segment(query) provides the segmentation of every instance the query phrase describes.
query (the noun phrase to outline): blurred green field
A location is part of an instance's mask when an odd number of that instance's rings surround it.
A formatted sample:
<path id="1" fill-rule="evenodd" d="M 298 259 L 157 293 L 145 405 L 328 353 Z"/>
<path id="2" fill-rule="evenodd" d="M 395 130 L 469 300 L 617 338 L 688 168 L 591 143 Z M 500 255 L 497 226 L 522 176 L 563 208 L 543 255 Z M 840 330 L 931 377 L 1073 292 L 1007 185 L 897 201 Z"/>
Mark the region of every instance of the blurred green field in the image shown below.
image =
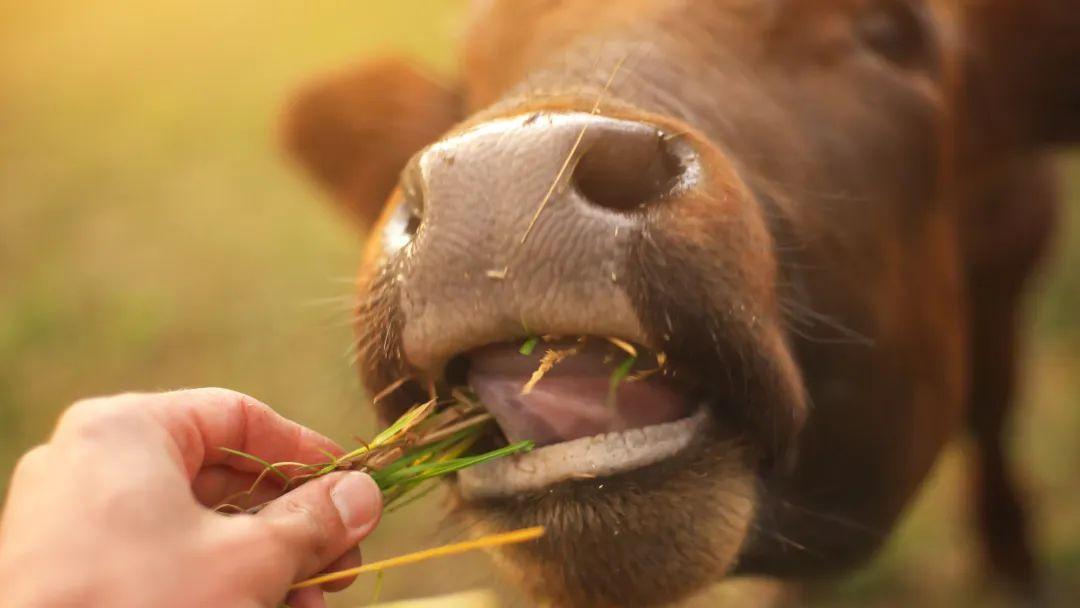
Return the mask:
<path id="1" fill-rule="evenodd" d="M 350 279 L 359 254 L 359 239 L 283 159 L 275 143 L 275 125 L 282 102 L 298 83 L 311 75 L 375 53 L 403 52 L 444 71 L 452 70 L 462 2 L 454 0 L 349 1 L 160 0 L 153 2 L 40 0 L 0 7 L 0 493 L 16 456 L 46 436 L 58 410 L 82 395 L 218 384 L 251 393 L 300 421 L 348 443 L 352 434 L 369 435 L 373 424 L 348 363 Z M 1080 283 L 1080 161 L 1064 161 L 1071 200 L 1055 256 L 1031 308 L 1032 328 L 1024 388 L 1027 412 L 1019 422 L 1015 451 L 1037 503 L 1038 533 L 1058 600 L 1065 606 L 1080 600 Z M 880 560 L 820 598 L 821 606 L 985 606 L 994 602 L 979 574 L 967 528 L 962 444 L 943 460 L 932 483 Z M 491 571 L 483 558 L 469 557 L 387 575 L 383 598 L 418 597 L 491 585 Z M 460 537 L 438 525 L 438 498 L 389 517 L 364 550 L 369 560 Z M 353 607 L 368 600 L 370 580 L 334 603 Z"/>

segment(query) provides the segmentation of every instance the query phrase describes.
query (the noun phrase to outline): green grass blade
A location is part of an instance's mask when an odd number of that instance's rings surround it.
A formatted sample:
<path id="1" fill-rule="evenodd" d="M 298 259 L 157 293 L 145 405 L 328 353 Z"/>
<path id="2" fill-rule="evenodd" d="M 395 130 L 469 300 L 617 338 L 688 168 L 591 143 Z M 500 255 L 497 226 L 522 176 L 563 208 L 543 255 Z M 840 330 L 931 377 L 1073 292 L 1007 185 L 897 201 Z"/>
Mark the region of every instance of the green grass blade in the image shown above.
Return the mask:
<path id="1" fill-rule="evenodd" d="M 533 353 L 540 340 L 539 336 L 532 336 L 525 341 L 519 350 L 520 354 L 527 356 Z"/>
<path id="2" fill-rule="evenodd" d="M 409 451 L 393 462 L 379 469 L 379 472 L 385 475 L 391 475 L 402 469 L 415 464 L 418 459 L 434 454 L 440 453 L 448 450 L 455 444 L 465 439 L 478 435 L 481 431 L 480 427 L 471 427 L 460 431 L 438 442 Z"/>
<path id="3" fill-rule="evenodd" d="M 382 475 L 380 470 L 373 472 L 372 476 L 381 488 L 389 488 L 401 483 L 408 483 L 421 481 L 437 477 L 499 458 L 531 450 L 534 446 L 533 441 L 522 441 L 484 454 L 454 459 L 442 462 L 436 462 L 402 468 L 391 475 Z"/>
<path id="4" fill-rule="evenodd" d="M 607 403 L 608 407 L 614 407 L 616 402 L 616 394 L 619 386 L 624 382 L 631 372 L 636 362 L 637 358 L 632 356 L 624 360 L 612 373 L 609 382 L 609 389 Z"/>
<path id="5" fill-rule="evenodd" d="M 403 433 L 410 429 L 426 417 L 435 405 L 435 401 L 431 400 L 410 409 L 393 423 L 377 435 L 370 443 L 348 453 L 341 457 L 338 462 L 352 460 L 364 455 L 390 442 Z"/>
<path id="6" fill-rule="evenodd" d="M 395 512 L 423 498 L 439 487 L 438 483 L 434 480 L 430 480 L 417 484 L 410 485 L 406 489 L 384 503 L 384 506 L 388 512 Z"/>
<path id="7" fill-rule="evenodd" d="M 370 603 L 374 604 L 378 603 L 381 596 L 384 580 L 384 571 L 380 570 L 376 573 L 376 577 Z"/>

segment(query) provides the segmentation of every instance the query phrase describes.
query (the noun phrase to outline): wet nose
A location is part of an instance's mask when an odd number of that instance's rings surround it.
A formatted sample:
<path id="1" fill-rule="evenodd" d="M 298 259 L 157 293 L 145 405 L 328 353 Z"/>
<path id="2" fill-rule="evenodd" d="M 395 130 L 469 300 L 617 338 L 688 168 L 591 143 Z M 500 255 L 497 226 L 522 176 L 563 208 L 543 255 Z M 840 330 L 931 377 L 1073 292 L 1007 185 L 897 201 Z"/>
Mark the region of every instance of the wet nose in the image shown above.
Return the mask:
<path id="1" fill-rule="evenodd" d="M 674 134 L 666 134 L 657 127 L 643 123 L 588 114 L 546 114 L 540 113 L 517 119 L 505 119 L 484 124 L 466 133 L 432 146 L 407 168 L 403 176 L 412 196 L 422 199 L 424 182 L 431 178 L 432 165 L 442 161 L 452 168 L 459 160 L 466 166 L 458 167 L 455 175 L 465 177 L 475 171 L 498 171 L 507 177 L 510 198 L 539 193 L 554 198 L 565 193 L 569 185 L 585 204 L 616 211 L 632 211 L 650 203 L 658 203 L 677 187 L 686 167 L 674 146 L 669 142 Z M 419 204 L 413 210 L 422 222 L 427 205 Z M 556 175 L 549 175 L 543 169 L 558 167 Z M 545 188 L 559 190 L 548 193 Z"/>
<path id="2" fill-rule="evenodd" d="M 511 117 L 482 123 L 435 143 L 415 157 L 402 175 L 400 221 L 389 225 L 400 233 L 387 239 L 406 249 L 398 257 L 397 275 L 405 319 L 403 340 L 407 355 L 416 365 L 430 366 L 462 349 L 537 331 L 567 335 L 586 334 L 638 337 L 641 332 L 622 278 L 629 263 L 634 240 L 648 222 L 649 208 L 663 205 L 694 185 L 699 173 L 695 151 L 655 125 L 591 114 L 553 112 Z"/>

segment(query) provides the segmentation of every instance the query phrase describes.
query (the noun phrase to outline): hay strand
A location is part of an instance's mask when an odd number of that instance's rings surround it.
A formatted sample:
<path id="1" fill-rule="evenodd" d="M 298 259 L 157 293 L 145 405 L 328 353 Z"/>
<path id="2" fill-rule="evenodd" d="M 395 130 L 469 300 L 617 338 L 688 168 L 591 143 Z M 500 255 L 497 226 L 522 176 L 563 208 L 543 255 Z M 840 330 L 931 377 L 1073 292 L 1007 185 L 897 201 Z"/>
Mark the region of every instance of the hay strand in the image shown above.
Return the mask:
<path id="1" fill-rule="evenodd" d="M 409 565 L 436 558 L 459 554 L 480 549 L 485 549 L 537 540 L 545 534 L 544 527 L 531 527 L 510 532 L 485 536 L 480 538 L 428 549 L 360 566 L 315 577 L 293 584 L 289 590 L 295 590 L 353 577 L 370 572 L 378 572 L 391 568 Z"/>

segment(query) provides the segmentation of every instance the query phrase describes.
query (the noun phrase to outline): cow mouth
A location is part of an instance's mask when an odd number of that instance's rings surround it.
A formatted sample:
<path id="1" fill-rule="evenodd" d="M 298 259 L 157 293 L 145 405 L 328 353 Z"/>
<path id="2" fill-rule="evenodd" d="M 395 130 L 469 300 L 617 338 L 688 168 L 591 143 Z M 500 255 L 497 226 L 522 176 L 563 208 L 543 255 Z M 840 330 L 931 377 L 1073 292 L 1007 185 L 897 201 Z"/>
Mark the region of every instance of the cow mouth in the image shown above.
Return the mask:
<path id="1" fill-rule="evenodd" d="M 534 450 L 464 470 L 458 474 L 459 487 L 465 499 L 495 498 L 543 489 L 563 481 L 604 477 L 632 471 L 667 459 L 689 447 L 712 426 L 714 418 L 699 390 L 680 382 L 680 375 L 662 355 L 639 345 L 596 337 L 544 340 L 526 355 L 522 351 L 522 342 L 489 344 L 457 355 L 447 364 L 441 386 L 464 386 L 492 416 L 496 424 L 480 448 L 485 449 L 529 439 L 537 446 Z"/>

